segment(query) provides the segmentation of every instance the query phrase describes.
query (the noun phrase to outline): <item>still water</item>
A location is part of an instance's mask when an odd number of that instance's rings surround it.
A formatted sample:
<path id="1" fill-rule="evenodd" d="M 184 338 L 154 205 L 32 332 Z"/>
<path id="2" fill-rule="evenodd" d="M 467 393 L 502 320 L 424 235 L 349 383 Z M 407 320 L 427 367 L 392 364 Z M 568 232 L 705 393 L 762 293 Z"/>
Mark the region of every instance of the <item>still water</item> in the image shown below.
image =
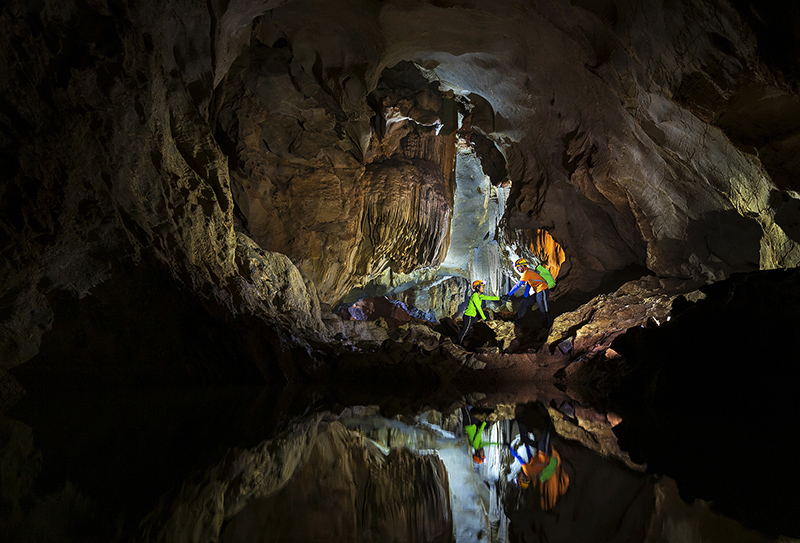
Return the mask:
<path id="1" fill-rule="evenodd" d="M 278 391 L 243 387 L 92 391 L 64 389 L 34 391 L 2 419 L 5 511 L 11 511 L 4 534 L 15 541 L 166 541 L 166 526 L 174 530 L 172 541 L 194 541 L 193 533 L 207 533 L 222 541 L 300 541 L 279 528 L 331 522 L 328 541 L 372 540 L 361 531 L 363 515 L 387 514 L 384 520 L 372 518 L 372 524 L 398 522 L 395 509 L 345 500 L 344 496 L 373 496 L 375 500 L 392 499 L 392 485 L 398 481 L 415 485 L 418 475 L 413 459 L 427 458 L 439 475 L 427 482 L 426 499 L 441 491 L 446 510 L 414 513 L 423 535 L 427 524 L 449 513 L 452 533 L 439 540 L 463 542 L 564 541 L 644 541 L 673 533 L 693 533 L 693 510 L 677 498 L 677 490 L 665 479 L 633 468 L 621 459 L 601 453 L 587 441 L 593 435 L 580 428 L 587 423 L 533 402 L 524 406 L 482 405 L 471 412 L 488 421 L 483 433 L 485 461 L 476 465 L 464 427 L 463 404 L 440 411 L 431 409 L 384 417 L 380 406 L 347 406 L 325 400 L 318 393 L 283 394 Z M 541 436 L 541 413 L 559 416 L 557 427 L 583 432 L 583 437 L 553 433 L 552 445 L 560 454 L 570 484 L 553 508 L 542 510 L 519 483 L 519 463 L 510 452 L 509 444 L 520 453 L 518 420 L 524 420 L 534 439 Z M 410 452 L 401 468 L 386 471 L 380 481 L 364 478 L 359 457 L 379 465 L 397 450 Z M 257 530 L 257 538 L 236 539 L 237 530 Z M 350 524 L 340 522 L 355 504 Z M 339 468 L 343 476 L 335 480 L 328 472 Z M 331 428 L 337 428 L 338 441 L 331 439 Z M 16 475 L 9 476 L 7 467 L 13 463 Z M 763 541 L 753 534 L 747 541 Z M 731 521 L 715 518 L 716 525 Z"/>

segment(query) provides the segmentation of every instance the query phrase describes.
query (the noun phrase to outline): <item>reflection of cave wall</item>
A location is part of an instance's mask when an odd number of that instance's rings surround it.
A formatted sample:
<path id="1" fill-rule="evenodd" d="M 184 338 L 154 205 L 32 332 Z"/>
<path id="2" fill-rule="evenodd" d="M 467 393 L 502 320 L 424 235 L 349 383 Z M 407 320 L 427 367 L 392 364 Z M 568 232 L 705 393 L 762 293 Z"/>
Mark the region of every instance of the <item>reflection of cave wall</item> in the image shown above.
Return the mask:
<path id="1" fill-rule="evenodd" d="M 298 470 L 283 488 L 271 495 L 251 501 L 228 520 L 221 534 L 221 541 L 230 543 L 258 541 L 266 535 L 292 540 L 447 542 L 452 541 L 452 522 L 448 490 L 448 475 L 441 460 L 433 455 L 419 457 L 405 448 L 394 448 L 385 458 L 370 441 L 352 434 L 336 423 L 318 436 L 305 465 Z M 304 512 L 298 515 L 298 507 Z"/>
<path id="2" fill-rule="evenodd" d="M 404 448 L 396 448 L 386 454 L 372 441 L 333 420 L 321 421 L 322 416 L 316 415 L 304 419 L 274 438 L 250 447 L 231 450 L 225 459 L 214 465 L 161 504 L 143 524 L 148 541 L 203 541 L 218 540 L 230 543 L 258 541 L 373 541 L 452 542 L 453 528 L 447 471 L 442 460 L 435 455 L 421 455 Z"/>

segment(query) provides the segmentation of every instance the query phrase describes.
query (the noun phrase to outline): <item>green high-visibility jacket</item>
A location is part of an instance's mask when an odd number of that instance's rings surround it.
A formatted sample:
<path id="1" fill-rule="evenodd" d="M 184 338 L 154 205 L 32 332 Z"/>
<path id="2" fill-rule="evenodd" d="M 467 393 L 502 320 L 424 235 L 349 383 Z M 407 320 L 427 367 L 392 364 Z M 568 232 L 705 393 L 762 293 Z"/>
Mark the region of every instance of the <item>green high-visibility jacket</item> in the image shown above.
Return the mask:
<path id="1" fill-rule="evenodd" d="M 464 313 L 465 316 L 473 317 L 479 314 L 481 319 L 486 319 L 481 306 L 483 300 L 499 300 L 500 298 L 496 296 L 489 296 L 481 294 L 476 291 L 471 296 L 467 307 Z"/>

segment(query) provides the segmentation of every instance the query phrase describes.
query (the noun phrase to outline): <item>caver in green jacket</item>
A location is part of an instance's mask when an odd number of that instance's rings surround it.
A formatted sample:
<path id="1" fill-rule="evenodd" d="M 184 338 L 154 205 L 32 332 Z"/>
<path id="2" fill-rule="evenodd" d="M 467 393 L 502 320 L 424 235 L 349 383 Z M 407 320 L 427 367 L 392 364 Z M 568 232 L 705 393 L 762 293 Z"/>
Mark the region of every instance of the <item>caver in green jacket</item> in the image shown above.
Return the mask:
<path id="1" fill-rule="evenodd" d="M 474 317 L 479 314 L 481 319 L 485 319 L 486 318 L 482 310 L 482 300 L 498 301 L 500 298 L 496 296 L 488 296 L 475 291 L 470 297 L 468 306 L 464 312 L 464 316 Z"/>

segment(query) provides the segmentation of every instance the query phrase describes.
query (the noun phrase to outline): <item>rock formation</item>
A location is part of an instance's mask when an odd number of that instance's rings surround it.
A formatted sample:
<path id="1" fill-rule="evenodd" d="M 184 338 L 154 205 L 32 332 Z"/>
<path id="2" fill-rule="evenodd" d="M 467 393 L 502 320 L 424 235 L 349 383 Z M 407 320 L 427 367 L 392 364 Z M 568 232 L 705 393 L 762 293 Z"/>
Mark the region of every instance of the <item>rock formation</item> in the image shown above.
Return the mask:
<path id="1" fill-rule="evenodd" d="M 633 329 L 612 343 L 612 347 L 625 357 L 625 370 L 614 372 L 622 378 L 610 395 L 611 405 L 623 418 L 618 430 L 622 447 L 629 451 L 634 460 L 647 458 L 649 469 L 674 477 L 683 497 L 690 501 L 699 497 L 712 501 L 715 509 L 771 536 L 798 532 L 798 524 L 791 512 L 800 507 L 794 489 L 800 482 L 800 470 L 793 458 L 800 441 L 794 432 L 784 431 L 783 417 L 795 417 L 794 381 L 786 377 L 793 372 L 796 358 L 788 338 L 795 336 L 800 328 L 800 302 L 797 291 L 798 269 L 732 275 L 730 279 L 702 288 L 705 298 L 692 302 L 680 297 L 674 304 L 674 319 L 660 327 Z M 745 457 L 758 458 L 758 469 L 752 469 Z"/>
<path id="2" fill-rule="evenodd" d="M 611 418 L 631 459 L 674 477 L 682 494 L 718 500 L 719 508 L 764 532 L 800 535 L 779 499 L 785 482 L 768 470 L 763 481 L 777 493 L 766 510 L 740 507 L 757 490 L 698 475 L 707 462 L 686 465 L 660 455 L 695 413 L 673 402 L 672 391 L 681 390 L 692 407 L 705 404 L 703 394 L 721 382 L 720 429 L 743 432 L 725 418 L 752 396 L 772 413 L 795 413 L 782 364 L 793 357 L 780 341 L 796 334 L 794 271 L 800 260 L 800 101 L 797 27 L 800 11 L 793 3 L 774 8 L 748 0 L 628 3 L 609 0 L 490 1 L 254 0 L 175 2 L 9 0 L 0 7 L 0 419 L 3 434 L 0 514 L 11 535 L 32 540 L 128 536 L 150 506 L 162 473 L 188 477 L 176 456 L 158 465 L 162 435 L 150 435 L 135 409 L 116 411 L 114 400 L 168 389 L 273 386 L 252 402 L 272 414 L 243 441 L 262 441 L 311 406 L 380 402 L 387 413 L 484 402 L 516 404 L 577 401 L 606 420 L 593 438 L 566 425 L 561 430 L 603 455 L 612 451 Z M 487 280 L 498 295 L 510 280 L 510 259 L 544 253 L 559 270 L 553 301 L 559 315 L 552 330 L 510 340 L 510 314 L 477 329 L 468 352 L 453 345 L 457 315 L 474 278 Z M 411 317 L 405 322 L 342 320 L 337 310 L 366 296 L 405 303 Z M 445 499 L 432 493 L 435 526 L 420 512 L 394 503 L 414 539 L 421 524 L 446 541 Z M 396 466 L 442 480 L 440 465 L 400 452 L 366 470 L 378 479 Z M 206 468 L 220 449 L 241 445 L 219 416 L 213 445 L 175 448 Z M 98 463 L 123 472 L 135 454 L 148 478 L 132 472 L 125 481 L 138 489 L 125 495 L 91 469 Z M 169 442 L 195 443 L 201 423 L 184 432 L 171 420 Z M 123 443 L 145 434 L 147 443 L 101 454 L 104 435 Z M 193 391 L 181 397 L 183 413 L 210 415 Z M 724 343 L 750 331 L 761 348 L 741 351 Z M 64 429 L 85 428 L 85 436 L 63 450 Z M 783 444 L 785 428 L 767 425 L 767 438 Z M 704 461 L 718 453 L 703 435 L 689 434 L 706 445 Z M 766 459 L 783 469 L 792 461 L 778 453 Z M 253 525 L 242 516 L 224 537 Z M 103 411 L 121 416 L 119 435 Z M 347 435 L 335 445 L 357 456 Z M 731 380 L 720 361 L 737 361 Z M 8 413 L 38 421 L 32 430 Z M 439 324 L 416 318 L 431 309 Z M 121 520 L 91 524 L 92 514 Z M 678 348 L 682 337 L 692 343 L 690 355 Z M 653 425 L 670 431 L 651 441 Z M 670 485 L 645 487 L 672 496 Z M 763 368 L 773 367 L 775 380 L 763 379 Z M 237 402 L 232 420 L 249 411 Z"/>
<path id="3" fill-rule="evenodd" d="M 719 280 L 731 272 L 796 265 L 800 257 L 796 240 L 793 136 L 800 107 L 790 82 L 797 68 L 770 45 L 762 25 L 773 13 L 722 1 L 635 10 L 597 1 L 508 7 L 475 0 L 459 8 L 438 4 L 395 2 L 314 5 L 299 1 L 197 6 L 189 8 L 63 3 L 43 11 L 23 3 L 10 3 L 3 11 L 4 148 L 3 229 L 7 247 L 3 300 L 8 313 L 3 332 L 4 368 L 31 358 L 54 317 L 47 297 L 61 289 L 81 298 L 108 277 L 111 262 L 135 263 L 145 254 L 190 288 L 235 311 L 262 313 L 249 305 L 256 285 L 242 278 L 238 265 L 254 247 L 284 253 L 310 279 L 323 302 L 332 303 L 390 267 L 397 273 L 441 264 L 447 250 L 455 184 L 455 141 L 460 115 L 493 183 L 512 182 L 505 225 L 508 231 L 545 229 L 566 251 L 559 294 L 594 291 L 605 279 L 632 266 L 646 267 L 657 275 Z M 297 313 L 306 335 L 320 324 L 304 318 Z M 237 241 L 244 234 L 258 245 Z"/>

